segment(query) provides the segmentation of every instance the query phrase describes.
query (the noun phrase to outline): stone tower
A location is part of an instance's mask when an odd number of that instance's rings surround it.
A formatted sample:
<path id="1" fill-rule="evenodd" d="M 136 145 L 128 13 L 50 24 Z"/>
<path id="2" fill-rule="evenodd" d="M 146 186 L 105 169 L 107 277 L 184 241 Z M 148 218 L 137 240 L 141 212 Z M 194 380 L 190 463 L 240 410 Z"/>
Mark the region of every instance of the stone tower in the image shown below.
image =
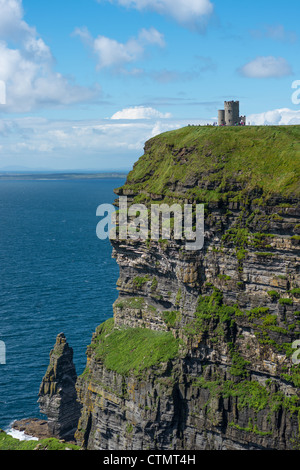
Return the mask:
<path id="1" fill-rule="evenodd" d="M 219 110 L 218 113 L 218 123 L 220 126 L 225 125 L 225 110 Z"/>
<path id="2" fill-rule="evenodd" d="M 239 101 L 226 101 L 224 102 L 225 114 L 225 122 L 227 126 L 233 126 L 239 123 Z"/>
<path id="3" fill-rule="evenodd" d="M 218 125 L 221 126 L 225 126 L 246 125 L 246 116 L 240 116 L 239 103 L 239 101 L 225 101 L 224 104 L 224 110 L 219 110 L 218 113 Z"/>

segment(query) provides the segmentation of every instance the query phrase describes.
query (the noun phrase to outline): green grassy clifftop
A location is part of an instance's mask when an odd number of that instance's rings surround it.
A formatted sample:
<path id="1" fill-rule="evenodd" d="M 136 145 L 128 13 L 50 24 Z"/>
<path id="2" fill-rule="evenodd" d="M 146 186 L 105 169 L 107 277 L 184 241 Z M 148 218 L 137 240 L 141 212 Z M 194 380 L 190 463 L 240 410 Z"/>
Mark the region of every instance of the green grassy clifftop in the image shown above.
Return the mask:
<path id="1" fill-rule="evenodd" d="M 149 140 L 145 146 L 145 153 L 134 166 L 133 170 L 129 173 L 126 184 L 122 188 L 125 193 L 139 195 L 139 200 L 146 199 L 151 195 L 162 195 L 166 197 L 177 197 L 184 196 L 199 202 L 220 201 L 229 201 L 250 193 L 256 193 L 266 198 L 276 194 L 286 198 L 300 197 L 300 126 L 214 127 L 189 126 L 181 129 L 164 133 Z"/>

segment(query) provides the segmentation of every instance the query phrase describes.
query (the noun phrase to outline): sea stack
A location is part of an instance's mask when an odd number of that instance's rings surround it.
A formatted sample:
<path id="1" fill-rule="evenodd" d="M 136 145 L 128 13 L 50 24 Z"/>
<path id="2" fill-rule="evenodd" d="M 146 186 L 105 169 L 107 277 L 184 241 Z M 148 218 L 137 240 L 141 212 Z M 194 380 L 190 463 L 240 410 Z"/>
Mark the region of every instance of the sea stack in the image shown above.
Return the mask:
<path id="1" fill-rule="evenodd" d="M 75 384 L 77 379 L 76 369 L 73 360 L 73 349 L 69 346 L 63 333 L 61 333 L 57 336 L 55 346 L 50 353 L 50 362 L 48 368 L 40 386 L 39 397 L 40 411 L 47 416 L 49 434 L 53 437 L 66 440 L 73 440 L 74 435 L 80 415 L 80 405 L 77 400 L 77 393 L 75 388 Z"/>

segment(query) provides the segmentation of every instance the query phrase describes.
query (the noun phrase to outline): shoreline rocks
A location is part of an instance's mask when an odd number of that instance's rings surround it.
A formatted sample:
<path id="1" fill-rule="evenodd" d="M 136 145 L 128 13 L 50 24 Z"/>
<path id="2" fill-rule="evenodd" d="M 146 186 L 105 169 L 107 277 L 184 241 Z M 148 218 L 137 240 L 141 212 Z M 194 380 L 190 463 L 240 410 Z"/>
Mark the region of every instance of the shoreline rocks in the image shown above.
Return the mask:
<path id="1" fill-rule="evenodd" d="M 12 429 L 23 432 L 28 436 L 35 438 L 41 439 L 50 438 L 52 437 L 48 429 L 48 421 L 35 418 L 26 418 L 24 419 L 15 421 L 12 425 Z"/>

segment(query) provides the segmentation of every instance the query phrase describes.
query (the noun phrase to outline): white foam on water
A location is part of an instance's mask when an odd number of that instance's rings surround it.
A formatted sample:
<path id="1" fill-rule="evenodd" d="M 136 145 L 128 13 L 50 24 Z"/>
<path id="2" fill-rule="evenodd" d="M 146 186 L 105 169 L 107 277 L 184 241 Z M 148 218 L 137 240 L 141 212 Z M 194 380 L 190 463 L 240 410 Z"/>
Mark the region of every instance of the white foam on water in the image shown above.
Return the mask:
<path id="1" fill-rule="evenodd" d="M 12 428 L 10 428 L 4 432 L 8 433 L 7 434 L 14 438 L 19 440 L 20 441 L 26 441 L 31 440 L 38 441 L 38 438 L 25 434 L 25 432 L 24 431 L 20 431 Z"/>

